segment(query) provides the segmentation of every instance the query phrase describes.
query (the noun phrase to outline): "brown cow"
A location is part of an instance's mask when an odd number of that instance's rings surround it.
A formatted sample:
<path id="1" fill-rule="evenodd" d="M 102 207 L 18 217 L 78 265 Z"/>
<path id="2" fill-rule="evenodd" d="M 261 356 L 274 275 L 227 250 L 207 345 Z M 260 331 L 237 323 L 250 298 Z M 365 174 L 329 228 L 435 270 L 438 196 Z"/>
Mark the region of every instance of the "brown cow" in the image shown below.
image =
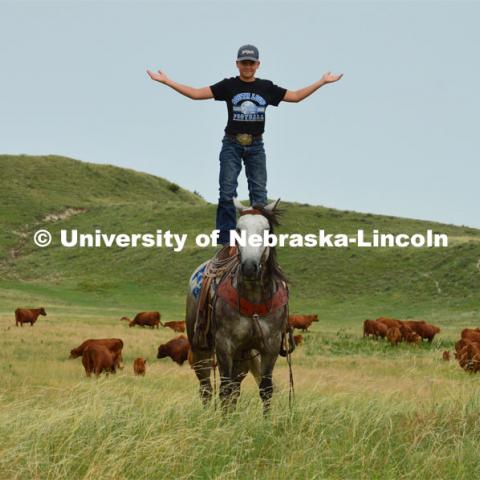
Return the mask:
<path id="1" fill-rule="evenodd" d="M 314 314 L 310 315 L 289 315 L 288 320 L 289 325 L 296 329 L 300 329 L 304 331 L 308 331 L 308 327 L 309 328 L 313 322 L 318 322 L 318 314 Z"/>
<path id="2" fill-rule="evenodd" d="M 190 347 L 187 337 L 183 335 L 179 335 L 165 344 L 159 345 L 157 357 L 159 359 L 169 357 L 175 362 L 179 365 L 183 365 L 183 363 L 187 360 Z"/>
<path id="3" fill-rule="evenodd" d="M 74 359 L 82 356 L 86 348 L 92 345 L 100 345 L 106 347 L 114 356 L 115 364 L 118 368 L 122 369 L 121 363 L 123 359 L 122 356 L 122 351 L 124 344 L 122 340 L 117 338 L 111 338 L 107 339 L 89 339 L 83 342 L 80 346 L 75 348 L 70 351 L 70 358 Z"/>
<path id="4" fill-rule="evenodd" d="M 458 360 L 460 365 L 464 370 L 472 372 L 476 372 L 480 370 L 480 346 L 475 343 L 467 342 L 467 344 L 460 350 Z"/>
<path id="5" fill-rule="evenodd" d="M 459 354 L 462 349 L 469 343 L 474 343 L 480 346 L 480 343 L 475 341 L 472 341 L 466 338 L 463 338 L 461 339 L 455 343 L 455 358 L 458 359 L 459 359 Z"/>
<path id="6" fill-rule="evenodd" d="M 115 355 L 106 346 L 99 344 L 89 344 L 84 350 L 82 357 L 82 363 L 85 369 L 86 374 L 89 378 L 93 372 L 97 377 L 104 371 L 107 373 L 116 373 L 116 364 Z"/>
<path id="7" fill-rule="evenodd" d="M 146 366 L 147 360 L 142 359 L 144 358 L 139 357 L 134 360 L 133 366 L 134 374 L 140 376 L 144 376 L 146 372 Z"/>
<path id="8" fill-rule="evenodd" d="M 448 351 L 444 351 L 442 357 L 444 361 L 450 361 L 450 352 Z"/>
<path id="9" fill-rule="evenodd" d="M 47 315 L 45 309 L 43 307 L 36 309 L 25 309 L 17 308 L 15 311 L 15 322 L 17 327 L 19 323 L 23 328 L 23 323 L 30 323 L 32 327 L 35 322 L 36 322 L 39 315 L 45 316 Z"/>
<path id="10" fill-rule="evenodd" d="M 477 330 L 479 329 L 471 329 L 467 328 L 462 330 L 461 334 L 461 338 L 467 340 L 474 342 L 480 343 L 480 331 Z"/>
<path id="11" fill-rule="evenodd" d="M 392 345 L 396 345 L 397 344 L 401 341 L 402 337 L 399 327 L 392 327 L 387 330 L 387 334 L 386 335 L 388 340 Z"/>
<path id="12" fill-rule="evenodd" d="M 159 312 L 140 312 L 135 316 L 133 320 L 131 320 L 127 317 L 122 317 L 121 320 L 125 320 L 129 322 L 129 327 L 134 327 L 132 326 L 138 325 L 142 327 L 149 326 L 152 328 L 159 328 L 160 321 L 161 315 Z"/>
<path id="13" fill-rule="evenodd" d="M 173 331 L 181 333 L 185 332 L 185 321 L 171 321 L 162 324 L 163 327 L 171 328 Z"/>
<path id="14" fill-rule="evenodd" d="M 396 319 L 394 319 L 387 317 L 380 317 L 375 320 L 387 326 L 387 328 L 398 327 L 399 329 L 401 325 L 401 321 Z"/>
<path id="15" fill-rule="evenodd" d="M 303 342 L 303 335 L 296 335 L 293 337 L 295 345 L 298 346 L 302 344 Z"/>
<path id="16" fill-rule="evenodd" d="M 382 323 L 372 320 L 366 319 L 363 323 L 363 336 L 366 337 L 370 335 L 374 336 L 376 338 L 380 337 L 385 338 L 388 329 L 387 326 Z"/>
<path id="17" fill-rule="evenodd" d="M 417 343 L 421 341 L 422 337 L 419 335 L 403 322 L 401 322 L 401 324 L 399 328 L 401 333 L 402 339 L 403 340 L 409 343 Z"/>
<path id="18" fill-rule="evenodd" d="M 428 323 L 424 321 L 404 321 L 404 324 L 408 326 L 412 330 L 416 332 L 423 339 L 427 339 L 429 343 L 431 343 L 435 335 L 441 331 L 440 328 Z"/>

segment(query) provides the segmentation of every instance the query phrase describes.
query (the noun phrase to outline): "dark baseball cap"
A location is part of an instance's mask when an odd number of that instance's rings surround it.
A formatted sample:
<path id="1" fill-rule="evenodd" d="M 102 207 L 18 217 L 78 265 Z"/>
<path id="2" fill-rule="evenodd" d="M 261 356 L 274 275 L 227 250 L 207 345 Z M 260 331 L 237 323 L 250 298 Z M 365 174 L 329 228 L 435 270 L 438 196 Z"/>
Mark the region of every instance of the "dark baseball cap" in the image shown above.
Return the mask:
<path id="1" fill-rule="evenodd" d="M 247 45 L 243 45 L 238 51 L 237 57 L 237 61 L 248 60 L 258 61 L 259 59 L 259 54 L 258 50 L 255 46 L 248 44 Z"/>

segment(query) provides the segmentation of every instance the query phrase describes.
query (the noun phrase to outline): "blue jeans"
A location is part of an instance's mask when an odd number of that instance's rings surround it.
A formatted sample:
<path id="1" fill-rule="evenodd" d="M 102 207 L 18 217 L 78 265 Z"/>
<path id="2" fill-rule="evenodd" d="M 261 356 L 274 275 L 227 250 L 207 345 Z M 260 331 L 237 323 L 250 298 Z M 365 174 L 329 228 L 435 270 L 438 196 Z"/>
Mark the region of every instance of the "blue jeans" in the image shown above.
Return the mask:
<path id="1" fill-rule="evenodd" d="M 245 165 L 245 171 L 248 183 L 250 205 L 265 205 L 267 201 L 267 194 L 266 185 L 267 181 L 266 164 L 266 157 L 262 138 L 255 140 L 248 146 L 241 145 L 225 136 L 222 141 L 222 148 L 220 153 L 219 198 L 216 219 L 216 228 L 220 230 L 219 243 L 229 243 L 230 237 L 230 230 L 236 230 L 236 210 L 232 199 L 237 196 L 238 177 L 242 168 L 242 158 Z"/>

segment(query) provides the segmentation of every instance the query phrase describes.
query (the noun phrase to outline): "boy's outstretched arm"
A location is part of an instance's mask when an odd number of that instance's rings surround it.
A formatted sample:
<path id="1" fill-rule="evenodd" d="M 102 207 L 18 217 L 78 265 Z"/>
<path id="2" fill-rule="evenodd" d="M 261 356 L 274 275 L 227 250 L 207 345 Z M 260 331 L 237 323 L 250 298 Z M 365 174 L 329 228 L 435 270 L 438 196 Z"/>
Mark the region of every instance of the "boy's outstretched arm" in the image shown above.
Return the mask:
<path id="1" fill-rule="evenodd" d="M 313 84 L 304 88 L 294 91 L 287 90 L 283 99 L 283 101 L 290 102 L 299 102 L 307 97 L 313 93 L 318 89 L 324 85 L 330 83 L 334 83 L 342 78 L 343 74 L 338 75 L 334 75 L 330 72 L 326 72 L 322 78 Z"/>
<path id="2" fill-rule="evenodd" d="M 166 85 L 170 87 L 176 91 L 192 99 L 198 100 L 209 99 L 213 98 L 213 94 L 210 87 L 196 88 L 185 85 L 180 84 L 168 78 L 160 69 L 157 73 L 147 70 L 147 74 L 149 75 L 151 79 L 157 81 Z"/>

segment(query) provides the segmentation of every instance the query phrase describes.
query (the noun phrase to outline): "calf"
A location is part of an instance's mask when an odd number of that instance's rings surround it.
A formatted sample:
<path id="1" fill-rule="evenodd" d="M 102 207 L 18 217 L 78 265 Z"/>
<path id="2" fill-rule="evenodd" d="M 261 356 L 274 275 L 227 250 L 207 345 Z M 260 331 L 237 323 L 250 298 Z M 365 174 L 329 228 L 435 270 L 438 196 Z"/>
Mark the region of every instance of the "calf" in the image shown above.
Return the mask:
<path id="1" fill-rule="evenodd" d="M 303 342 L 303 336 L 301 335 L 296 335 L 293 337 L 295 345 L 298 346 L 302 344 Z"/>
<path id="2" fill-rule="evenodd" d="M 187 337 L 183 335 L 179 335 L 179 336 L 169 341 L 165 344 L 160 345 L 158 349 L 157 358 L 159 359 L 169 357 L 175 362 L 179 365 L 183 365 L 183 363 L 187 360 L 190 347 Z"/>
<path id="3" fill-rule="evenodd" d="M 442 357 L 444 361 L 450 361 L 450 352 L 448 351 L 444 351 Z"/>
<path id="4" fill-rule="evenodd" d="M 300 329 L 304 331 L 308 331 L 308 329 L 313 322 L 318 322 L 318 314 L 314 314 L 310 315 L 290 315 L 288 318 L 288 324 L 294 328 Z"/>
<path id="5" fill-rule="evenodd" d="M 368 320 L 364 320 L 363 327 L 363 336 L 366 337 L 370 335 L 374 336 L 376 338 L 380 337 L 385 338 L 388 329 L 387 326 L 380 322 L 373 320 L 366 319 Z"/>
<path id="6" fill-rule="evenodd" d="M 400 330 L 398 327 L 392 327 L 387 330 L 387 338 L 391 345 L 396 345 L 401 341 L 402 337 Z"/>
<path id="7" fill-rule="evenodd" d="M 90 344 L 84 349 L 82 357 L 82 363 L 85 369 L 86 374 L 89 378 L 93 372 L 97 377 L 104 371 L 107 373 L 116 373 L 116 363 L 114 354 L 107 348 L 103 345 L 97 344 Z"/>
<path id="8" fill-rule="evenodd" d="M 144 376 L 146 372 L 146 366 L 147 360 L 142 359 L 144 358 L 139 357 L 134 360 L 133 366 L 134 374 L 138 376 Z"/>
<path id="9" fill-rule="evenodd" d="M 82 356 L 86 348 L 93 345 L 98 345 L 106 347 L 113 355 L 115 361 L 116 367 L 121 369 L 122 356 L 122 351 L 124 344 L 122 340 L 117 338 L 111 338 L 107 339 L 89 339 L 83 342 L 80 346 L 75 348 L 70 351 L 70 358 L 74 359 Z"/>
<path id="10" fill-rule="evenodd" d="M 136 324 L 142 327 L 149 326 L 152 328 L 159 328 L 160 321 L 161 315 L 159 312 L 140 312 L 135 316 L 133 320 L 131 320 L 127 317 L 122 317 L 121 320 L 125 320 L 129 322 L 129 327 L 134 327 Z"/>
<path id="11" fill-rule="evenodd" d="M 185 321 L 171 321 L 162 324 L 163 327 L 171 328 L 173 331 L 181 333 L 185 332 Z"/>
<path id="12" fill-rule="evenodd" d="M 23 328 L 23 323 L 30 323 L 31 327 L 37 320 L 39 315 L 45 316 L 47 315 L 45 309 L 43 307 L 36 309 L 25 309 L 17 308 L 15 311 L 15 322 L 17 327 L 20 324 Z"/>

